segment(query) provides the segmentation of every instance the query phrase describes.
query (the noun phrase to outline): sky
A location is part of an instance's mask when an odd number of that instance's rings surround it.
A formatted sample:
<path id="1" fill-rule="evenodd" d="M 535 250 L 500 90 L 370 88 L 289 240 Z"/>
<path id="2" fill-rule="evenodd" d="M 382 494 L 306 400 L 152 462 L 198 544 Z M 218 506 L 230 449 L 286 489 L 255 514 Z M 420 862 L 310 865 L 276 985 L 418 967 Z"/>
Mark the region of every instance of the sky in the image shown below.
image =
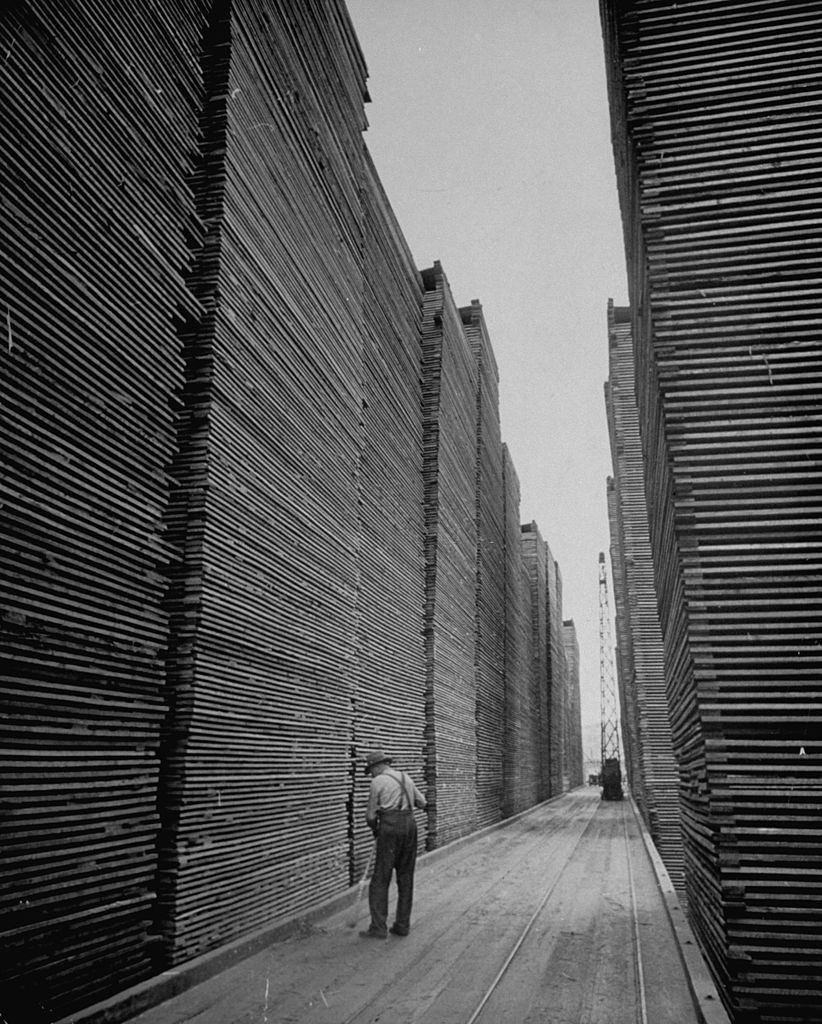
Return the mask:
<path id="1" fill-rule="evenodd" d="M 347 0 L 369 72 L 366 140 L 387 195 L 419 268 L 440 260 L 458 306 L 480 300 L 499 368 L 501 429 L 521 482 L 521 522 L 536 521 L 563 573 L 563 617 L 574 619 L 579 638 L 583 726 L 586 750 L 599 741 L 599 551 L 609 552 L 606 477 L 612 473 L 603 392 L 608 373 L 607 300 L 627 304 L 624 250 L 615 180 L 597 0 Z M 606 561 L 612 614 L 610 562 Z"/>

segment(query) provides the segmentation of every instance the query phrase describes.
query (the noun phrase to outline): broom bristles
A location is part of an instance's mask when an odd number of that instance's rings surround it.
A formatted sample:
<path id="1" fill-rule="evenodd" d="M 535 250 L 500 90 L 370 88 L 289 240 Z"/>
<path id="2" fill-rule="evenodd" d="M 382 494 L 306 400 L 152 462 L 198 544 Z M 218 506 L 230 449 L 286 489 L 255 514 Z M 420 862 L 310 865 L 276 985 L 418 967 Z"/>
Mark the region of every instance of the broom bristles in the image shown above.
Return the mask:
<path id="1" fill-rule="evenodd" d="M 372 848 L 361 879 L 359 883 L 356 898 L 349 912 L 346 923 L 349 928 L 355 927 L 360 915 L 360 905 L 367 878 L 374 858 L 375 848 L 375 844 Z"/>
<path id="2" fill-rule="evenodd" d="M 360 915 L 360 900 L 361 902 L 363 888 L 361 884 L 354 902 L 349 913 L 347 920 L 347 924 L 349 928 L 355 927 Z"/>

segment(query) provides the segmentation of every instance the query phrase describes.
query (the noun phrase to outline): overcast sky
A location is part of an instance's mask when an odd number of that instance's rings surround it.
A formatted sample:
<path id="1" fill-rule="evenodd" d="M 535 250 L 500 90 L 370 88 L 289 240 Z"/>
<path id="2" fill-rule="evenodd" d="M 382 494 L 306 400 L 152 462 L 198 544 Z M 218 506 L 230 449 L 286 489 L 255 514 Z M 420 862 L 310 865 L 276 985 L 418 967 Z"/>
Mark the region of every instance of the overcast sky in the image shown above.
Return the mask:
<path id="1" fill-rule="evenodd" d="M 611 468 L 602 386 L 607 377 L 606 305 L 610 296 L 619 304 L 627 303 L 623 246 L 615 184 L 597 0 L 347 0 L 369 70 L 368 145 L 406 239 L 420 269 L 440 259 L 458 305 L 481 301 L 499 368 L 502 435 L 511 452 L 522 487 L 521 521 L 536 520 L 561 568 L 564 586 L 564 617 L 574 619 L 580 640 L 584 722 L 599 722 L 598 553 L 609 546 L 605 482 Z"/>

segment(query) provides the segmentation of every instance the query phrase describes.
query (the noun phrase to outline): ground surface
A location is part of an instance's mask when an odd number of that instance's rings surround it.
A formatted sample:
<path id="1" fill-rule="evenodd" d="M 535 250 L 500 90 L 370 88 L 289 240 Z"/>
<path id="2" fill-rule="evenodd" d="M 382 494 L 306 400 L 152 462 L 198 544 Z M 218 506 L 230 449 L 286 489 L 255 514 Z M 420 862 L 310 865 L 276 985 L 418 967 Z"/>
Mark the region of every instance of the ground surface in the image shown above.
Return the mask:
<path id="1" fill-rule="evenodd" d="M 361 939 L 347 924 L 351 911 L 343 911 L 133 1019 L 133 1024 L 422 1024 L 690 1024 L 697 1020 L 656 880 L 629 804 L 600 802 L 598 789 L 572 792 L 499 829 L 473 839 L 418 870 L 411 935 L 382 941 Z M 368 924 L 365 900 L 359 927 Z"/>

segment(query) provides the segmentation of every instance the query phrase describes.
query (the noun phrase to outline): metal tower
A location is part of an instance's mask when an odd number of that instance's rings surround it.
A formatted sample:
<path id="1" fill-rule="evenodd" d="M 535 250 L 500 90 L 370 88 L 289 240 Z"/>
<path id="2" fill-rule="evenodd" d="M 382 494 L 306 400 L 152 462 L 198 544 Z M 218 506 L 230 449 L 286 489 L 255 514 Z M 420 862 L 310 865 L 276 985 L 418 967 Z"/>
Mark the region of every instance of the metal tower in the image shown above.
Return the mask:
<path id="1" fill-rule="evenodd" d="M 613 772 L 614 761 L 616 765 L 616 772 L 620 775 L 619 709 L 614 667 L 607 580 L 604 552 L 599 553 L 599 619 L 600 665 L 601 741 L 601 778 L 607 791 L 607 779 Z M 619 795 L 610 796 L 606 794 L 607 799 L 621 798 L 621 783 Z M 611 768 L 606 773 L 606 764 Z"/>

